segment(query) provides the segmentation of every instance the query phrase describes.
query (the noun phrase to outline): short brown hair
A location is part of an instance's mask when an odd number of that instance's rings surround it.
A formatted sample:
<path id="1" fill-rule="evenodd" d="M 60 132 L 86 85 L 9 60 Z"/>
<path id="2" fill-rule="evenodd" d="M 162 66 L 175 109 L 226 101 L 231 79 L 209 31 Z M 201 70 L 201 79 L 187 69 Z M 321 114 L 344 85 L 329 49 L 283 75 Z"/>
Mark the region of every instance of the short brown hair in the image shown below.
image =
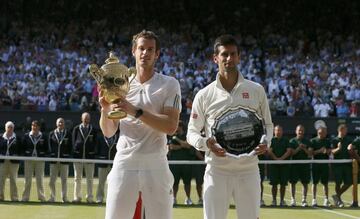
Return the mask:
<path id="1" fill-rule="evenodd" d="M 41 125 L 39 121 L 37 120 L 33 120 L 31 124 L 34 125 L 39 126 L 37 127 L 41 127 Z"/>
<path id="2" fill-rule="evenodd" d="M 237 47 L 238 54 L 240 53 L 240 49 L 236 39 L 232 35 L 226 34 L 227 35 L 222 35 L 217 38 L 216 39 L 214 45 L 214 54 L 218 55 L 217 54 L 219 53 L 219 49 L 217 49 L 221 46 L 233 45 Z"/>
<path id="3" fill-rule="evenodd" d="M 339 125 L 337 130 L 339 131 L 344 128 L 347 128 L 346 124 L 341 124 Z"/>
<path id="4" fill-rule="evenodd" d="M 142 30 L 142 31 L 134 35 L 132 41 L 132 48 L 135 48 L 137 44 L 137 40 L 140 38 L 150 39 L 154 39 L 156 43 L 156 47 L 155 49 L 156 51 L 160 50 L 160 42 L 159 38 L 154 32 L 146 30 Z"/>

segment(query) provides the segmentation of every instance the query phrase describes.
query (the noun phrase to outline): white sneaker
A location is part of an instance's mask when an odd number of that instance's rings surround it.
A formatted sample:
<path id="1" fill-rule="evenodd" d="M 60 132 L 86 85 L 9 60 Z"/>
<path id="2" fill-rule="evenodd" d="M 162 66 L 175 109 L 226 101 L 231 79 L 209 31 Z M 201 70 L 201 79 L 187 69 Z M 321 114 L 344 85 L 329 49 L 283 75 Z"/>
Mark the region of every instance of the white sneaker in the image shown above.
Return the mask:
<path id="1" fill-rule="evenodd" d="M 193 205 L 193 203 L 191 199 L 190 198 L 186 198 L 184 204 L 187 205 Z"/>
<path id="2" fill-rule="evenodd" d="M 330 201 L 328 199 L 324 199 L 324 201 L 323 206 L 326 207 L 330 207 L 331 205 Z"/>
<path id="3" fill-rule="evenodd" d="M 340 199 L 338 203 L 338 207 L 343 208 L 344 206 L 344 204 L 342 200 Z"/>
<path id="4" fill-rule="evenodd" d="M 318 205 L 317 204 L 317 200 L 316 199 L 312 199 L 312 205 L 313 207 L 317 207 Z"/>
<path id="5" fill-rule="evenodd" d="M 266 206 L 264 200 L 262 198 L 260 201 L 260 206 L 262 207 Z"/>
<path id="6" fill-rule="evenodd" d="M 280 206 L 282 207 L 286 207 L 287 206 L 287 202 L 286 204 L 285 200 L 281 200 L 283 201 L 280 201 Z"/>
<path id="7" fill-rule="evenodd" d="M 296 200 L 295 199 L 291 199 L 290 206 L 295 207 L 296 205 Z"/>
<path id="8" fill-rule="evenodd" d="M 173 206 L 177 205 L 177 201 L 175 197 L 173 199 Z"/>
<path id="9" fill-rule="evenodd" d="M 305 199 L 303 199 L 302 202 L 301 206 L 302 204 L 302 207 L 307 207 L 308 205 Z"/>

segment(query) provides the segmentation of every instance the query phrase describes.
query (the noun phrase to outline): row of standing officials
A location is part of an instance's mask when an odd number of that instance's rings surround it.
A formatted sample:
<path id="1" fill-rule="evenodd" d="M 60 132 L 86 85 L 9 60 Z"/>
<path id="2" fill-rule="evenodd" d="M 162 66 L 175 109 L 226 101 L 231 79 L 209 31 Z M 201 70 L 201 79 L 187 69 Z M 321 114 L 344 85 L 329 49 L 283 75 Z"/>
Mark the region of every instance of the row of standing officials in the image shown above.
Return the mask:
<path id="1" fill-rule="evenodd" d="M 72 132 L 65 128 L 65 122 L 63 118 L 56 119 L 56 129 L 47 134 L 40 131 L 40 122 L 36 120 L 32 121 L 30 131 L 24 134 L 23 138 L 18 138 L 14 131 L 15 124 L 10 121 L 5 124 L 5 131 L 0 138 L 0 154 L 7 156 L 49 157 L 56 158 L 98 159 L 107 160 L 113 160 L 116 153 L 116 145 L 119 134 L 118 132 L 110 138 L 106 138 L 90 124 L 90 114 L 85 112 L 81 117 L 81 124 L 74 127 Z M 43 180 L 45 169 L 45 161 L 40 161 L 24 160 L 24 173 L 25 183 L 24 190 L 20 200 L 18 193 L 16 183 L 20 162 L 19 160 L 0 160 L 0 201 L 4 199 L 4 183 L 9 176 L 10 182 L 10 199 L 13 201 L 29 201 L 31 187 L 33 175 L 35 174 L 38 200 L 42 202 L 48 201 L 53 203 L 56 199 L 56 181 L 59 175 L 61 180 L 61 198 L 62 202 L 69 202 L 67 195 L 67 181 L 69 173 L 69 167 L 70 163 L 64 162 L 50 162 L 50 178 L 49 182 L 50 194 L 50 198 L 46 199 L 44 192 Z M 98 164 L 98 175 L 99 181 L 96 194 L 96 200 L 94 200 L 93 191 L 93 181 L 95 169 L 95 163 L 73 162 L 74 174 L 74 196 L 71 202 L 82 202 L 81 184 L 83 172 L 85 172 L 87 186 L 86 201 L 89 203 L 95 202 L 100 203 L 104 201 L 104 189 L 107 176 L 111 168 L 111 164 Z"/>
<path id="2" fill-rule="evenodd" d="M 5 124 L 5 131 L 0 137 L 0 155 L 17 156 L 65 158 L 92 159 L 113 160 L 116 153 L 116 148 L 119 132 L 110 138 L 106 138 L 90 124 L 90 114 L 85 112 L 81 117 L 81 123 L 74 127 L 72 132 L 65 128 L 65 120 L 59 117 L 56 121 L 56 128 L 48 134 L 41 132 L 39 121 L 35 120 L 31 122 L 31 130 L 21 138 L 17 137 L 14 131 L 15 125 L 10 121 Z M 318 159 L 344 159 L 355 158 L 360 161 L 359 157 L 360 139 L 352 139 L 348 137 L 346 125 L 339 125 L 338 130 L 338 135 L 331 139 L 327 137 L 326 126 L 317 128 L 317 136 L 309 140 L 304 137 L 305 131 L 303 126 L 299 125 L 295 130 L 296 136 L 289 141 L 284 137 L 281 126 L 275 126 L 273 139 L 270 147 L 266 154 L 267 159 L 278 160 L 301 160 L 313 158 Z M 280 185 L 280 205 L 284 206 L 285 188 L 289 181 L 291 186 L 291 201 L 290 205 L 295 206 L 296 183 L 300 181 L 303 187 L 301 206 L 307 206 L 307 190 L 311 177 L 313 181 L 313 196 L 312 205 L 316 206 L 317 185 L 320 181 L 324 187 L 324 206 L 330 206 L 328 185 L 329 177 L 329 164 L 313 164 L 311 170 L 309 164 L 296 164 L 294 165 L 269 165 L 267 173 L 272 187 L 272 205 L 277 205 L 277 186 Z M 32 179 L 35 173 L 38 200 L 54 202 L 56 198 L 56 181 L 59 174 L 61 181 L 61 201 L 69 202 L 67 195 L 67 183 L 70 163 L 62 162 L 50 162 L 50 179 L 49 183 L 50 197 L 47 201 L 44 192 L 43 180 L 45 165 L 45 161 L 24 161 L 24 169 L 25 187 L 20 201 L 29 201 Z M 95 202 L 100 203 L 104 202 L 104 189 L 107 176 L 111 168 L 111 164 L 98 164 L 98 176 L 99 180 L 95 201 L 93 194 L 93 181 L 95 169 L 95 163 L 74 162 L 73 166 L 74 170 L 74 196 L 72 202 L 82 202 L 81 185 L 82 177 L 85 172 L 87 186 L 86 201 L 90 203 Z M 0 160 L 0 201 L 4 200 L 4 189 L 6 178 L 10 178 L 10 200 L 19 202 L 19 197 L 16 184 L 20 164 L 20 160 Z M 178 160 L 189 159 L 188 153 L 192 151 L 199 160 L 203 159 L 203 155 L 195 150 L 186 142 L 184 128 L 181 122 L 176 134 L 169 138 L 169 159 Z M 332 166 L 335 182 L 334 205 L 342 207 L 344 204 L 340 197 L 350 186 L 352 182 L 352 175 L 351 164 L 337 164 Z M 175 178 L 174 191 L 174 203 L 176 203 L 176 195 L 180 178 L 184 181 L 186 196 L 185 204 L 192 204 L 190 193 L 191 170 L 188 165 L 170 165 L 171 170 Z M 199 166 L 197 187 L 199 198 L 199 203 L 202 203 L 201 195 L 202 179 L 204 168 Z M 264 165 L 260 165 L 260 172 L 262 180 L 264 179 Z M 266 157 L 260 155 L 260 160 Z"/>

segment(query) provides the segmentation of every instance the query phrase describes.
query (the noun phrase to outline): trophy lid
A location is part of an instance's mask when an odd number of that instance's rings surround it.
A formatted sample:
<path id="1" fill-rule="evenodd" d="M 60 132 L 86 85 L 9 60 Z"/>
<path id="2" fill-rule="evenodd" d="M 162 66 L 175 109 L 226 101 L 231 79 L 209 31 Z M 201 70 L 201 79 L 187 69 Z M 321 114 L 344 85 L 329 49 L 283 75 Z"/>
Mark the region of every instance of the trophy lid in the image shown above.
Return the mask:
<path id="1" fill-rule="evenodd" d="M 118 58 L 112 50 L 110 53 L 109 51 L 109 59 L 108 57 L 105 61 L 105 64 L 101 66 L 101 69 L 103 69 L 106 75 L 107 74 L 118 73 L 122 75 L 128 75 L 128 68 L 124 65 L 120 63 Z"/>
<path id="2" fill-rule="evenodd" d="M 109 53 L 109 57 L 110 58 L 106 59 L 105 63 L 108 64 L 114 64 L 119 63 L 119 60 L 117 56 L 114 55 L 116 54 L 112 51 L 110 51 Z"/>

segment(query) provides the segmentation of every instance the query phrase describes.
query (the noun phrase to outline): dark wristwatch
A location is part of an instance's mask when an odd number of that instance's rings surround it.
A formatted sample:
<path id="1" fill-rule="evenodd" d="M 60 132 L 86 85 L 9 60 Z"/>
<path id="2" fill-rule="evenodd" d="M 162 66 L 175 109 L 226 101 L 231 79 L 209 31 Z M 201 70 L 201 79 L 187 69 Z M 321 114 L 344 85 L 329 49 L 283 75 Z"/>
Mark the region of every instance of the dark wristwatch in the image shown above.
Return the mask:
<path id="1" fill-rule="evenodd" d="M 137 118 L 138 118 L 143 115 L 143 111 L 140 107 L 139 109 L 137 109 L 134 117 Z"/>

